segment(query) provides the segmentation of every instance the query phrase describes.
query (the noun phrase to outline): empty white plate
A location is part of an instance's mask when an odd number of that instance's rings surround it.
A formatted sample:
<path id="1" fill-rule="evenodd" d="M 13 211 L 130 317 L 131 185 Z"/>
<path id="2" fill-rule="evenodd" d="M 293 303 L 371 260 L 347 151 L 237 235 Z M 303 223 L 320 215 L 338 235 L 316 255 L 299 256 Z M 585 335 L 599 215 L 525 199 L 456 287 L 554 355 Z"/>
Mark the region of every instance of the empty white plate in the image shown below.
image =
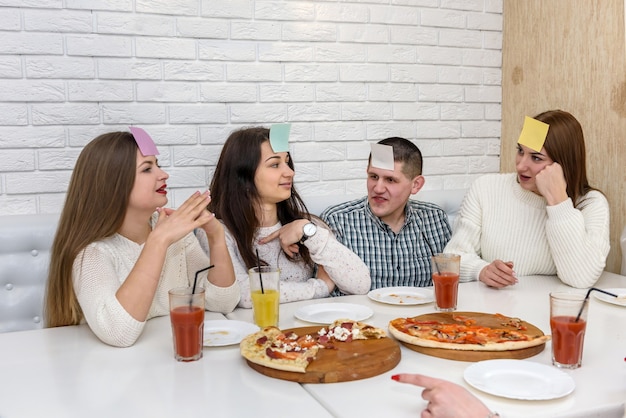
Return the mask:
<path id="1" fill-rule="evenodd" d="M 361 321 L 372 316 L 373 312 L 370 308 L 362 305 L 346 303 L 321 303 L 304 306 L 298 309 L 294 314 L 296 318 L 304 321 L 323 324 L 329 324 L 338 319 L 349 319 L 357 321 Z"/>
<path id="2" fill-rule="evenodd" d="M 368 297 L 373 300 L 378 302 L 395 305 L 418 305 L 432 302 L 434 299 L 434 294 L 432 288 L 414 287 L 388 287 L 371 290 L 368 294 Z"/>
<path id="3" fill-rule="evenodd" d="M 571 376 L 553 366 L 546 365 L 526 360 L 496 359 L 478 362 L 466 368 L 464 374 L 465 381 L 475 388 L 490 394 L 507 398 L 527 400 L 545 400 L 559 398 L 569 394 L 575 389 L 575 383 Z"/>
<path id="4" fill-rule="evenodd" d="M 257 332 L 259 327 L 251 323 L 234 320 L 206 320 L 204 323 L 204 337 L 203 346 L 224 346 L 228 345 L 239 344 L 243 338 L 250 334 Z"/>

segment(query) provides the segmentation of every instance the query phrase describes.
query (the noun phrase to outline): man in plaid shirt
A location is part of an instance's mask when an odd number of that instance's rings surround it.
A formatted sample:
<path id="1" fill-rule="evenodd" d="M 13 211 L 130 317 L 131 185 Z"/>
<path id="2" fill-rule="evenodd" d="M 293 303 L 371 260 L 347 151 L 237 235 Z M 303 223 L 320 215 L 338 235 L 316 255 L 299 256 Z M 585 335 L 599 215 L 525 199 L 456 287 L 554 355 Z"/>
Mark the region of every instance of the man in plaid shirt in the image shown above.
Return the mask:
<path id="1" fill-rule="evenodd" d="M 372 153 L 370 155 L 367 170 L 367 183 L 368 195 L 362 198 L 329 207 L 321 214 L 321 218 L 327 223 L 334 232 L 338 240 L 358 255 L 370 269 L 373 289 L 394 286 L 431 286 L 431 255 L 442 252 L 451 235 L 451 229 L 445 211 L 435 204 L 408 199 L 423 187 L 425 180 L 422 174 L 422 156 L 419 148 L 405 138 L 392 137 L 377 142 L 393 148 L 393 171 L 390 162 L 383 169 L 373 163 Z"/>

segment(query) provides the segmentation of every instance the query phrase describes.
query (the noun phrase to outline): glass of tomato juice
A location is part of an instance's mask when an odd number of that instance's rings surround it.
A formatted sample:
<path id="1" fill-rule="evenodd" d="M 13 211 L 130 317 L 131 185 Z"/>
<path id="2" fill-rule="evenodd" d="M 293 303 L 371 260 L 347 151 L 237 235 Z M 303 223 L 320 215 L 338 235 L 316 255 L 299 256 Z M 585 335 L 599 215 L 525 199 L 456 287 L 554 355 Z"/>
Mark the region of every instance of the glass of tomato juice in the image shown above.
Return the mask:
<path id="1" fill-rule="evenodd" d="M 267 266 L 261 266 L 248 269 L 253 312 L 254 323 L 261 328 L 269 326 L 278 326 L 279 318 L 279 303 L 280 271 L 277 267 Z"/>
<path id="2" fill-rule="evenodd" d="M 560 368 L 571 369 L 575 369 L 581 366 L 583 351 L 584 337 L 586 329 L 588 305 L 585 300 L 585 294 L 581 293 L 567 292 L 552 292 L 550 295 L 550 320 L 552 348 L 552 364 Z"/>
<path id="3" fill-rule="evenodd" d="M 194 361 L 202 358 L 205 304 L 205 289 L 197 286 L 192 294 L 193 287 L 178 287 L 168 291 L 169 296 L 170 314 L 172 329 L 175 358 L 179 361 Z"/>
<path id="4" fill-rule="evenodd" d="M 445 253 L 433 254 L 431 262 L 432 279 L 434 286 L 436 306 L 437 311 L 452 311 L 456 310 L 457 304 L 458 288 L 460 268 L 460 255 Z"/>

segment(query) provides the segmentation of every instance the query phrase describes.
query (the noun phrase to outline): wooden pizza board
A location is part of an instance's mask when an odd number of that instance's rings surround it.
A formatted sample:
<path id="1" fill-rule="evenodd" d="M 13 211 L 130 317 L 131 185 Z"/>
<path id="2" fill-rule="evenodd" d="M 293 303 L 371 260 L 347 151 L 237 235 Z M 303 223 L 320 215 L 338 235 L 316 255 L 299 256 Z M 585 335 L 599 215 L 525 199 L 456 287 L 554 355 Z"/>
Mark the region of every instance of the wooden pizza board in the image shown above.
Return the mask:
<path id="1" fill-rule="evenodd" d="M 473 362 L 494 359 L 522 359 L 531 357 L 543 351 L 545 347 L 545 343 L 540 345 L 516 350 L 496 351 L 474 351 L 458 350 L 424 347 L 402 342 L 403 345 L 414 351 L 440 358 L 462 361 Z M 464 316 L 476 320 L 478 325 L 497 327 L 502 327 L 502 321 L 493 314 L 474 312 L 434 312 L 414 317 L 426 321 L 431 320 L 449 323 L 459 323 L 451 318 L 454 315 Z M 530 335 L 545 335 L 540 329 L 528 322 L 522 321 L 522 323 L 527 329 L 519 332 Z"/>
<path id="2" fill-rule="evenodd" d="M 305 373 L 294 372 L 272 369 L 246 360 L 249 366 L 260 373 L 270 377 L 302 383 L 331 383 L 357 380 L 372 377 L 393 369 L 399 362 L 401 358 L 401 352 L 400 347 L 394 338 L 387 338 L 368 340 L 356 340 L 349 342 L 333 342 L 335 349 L 319 349 L 315 359 L 308 366 Z M 316 334 L 323 326 L 311 326 L 284 330 L 283 332 L 292 331 L 299 335 Z"/>

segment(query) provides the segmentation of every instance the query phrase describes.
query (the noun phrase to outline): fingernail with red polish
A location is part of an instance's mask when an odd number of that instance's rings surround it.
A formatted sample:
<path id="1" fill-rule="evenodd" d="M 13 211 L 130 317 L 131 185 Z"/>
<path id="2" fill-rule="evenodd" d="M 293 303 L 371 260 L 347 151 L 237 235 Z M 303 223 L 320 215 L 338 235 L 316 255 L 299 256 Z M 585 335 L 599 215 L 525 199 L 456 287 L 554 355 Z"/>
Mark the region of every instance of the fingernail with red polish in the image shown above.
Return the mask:
<path id="1" fill-rule="evenodd" d="M 395 381 L 399 381 L 400 377 L 400 375 L 393 375 L 392 374 L 391 379 Z"/>

